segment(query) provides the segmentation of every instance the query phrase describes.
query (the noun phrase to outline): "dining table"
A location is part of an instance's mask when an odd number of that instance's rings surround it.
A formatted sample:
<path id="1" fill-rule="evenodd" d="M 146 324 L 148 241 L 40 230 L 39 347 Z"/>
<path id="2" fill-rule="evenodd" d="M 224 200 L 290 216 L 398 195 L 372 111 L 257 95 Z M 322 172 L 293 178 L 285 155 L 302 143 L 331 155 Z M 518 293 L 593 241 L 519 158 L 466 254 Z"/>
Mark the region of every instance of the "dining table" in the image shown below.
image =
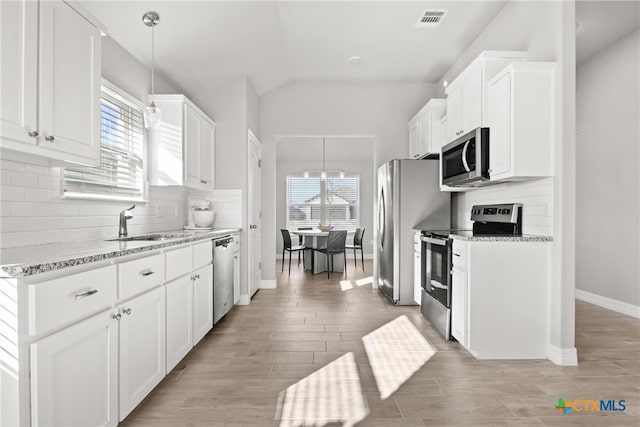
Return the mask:
<path id="1" fill-rule="evenodd" d="M 311 230 L 290 230 L 290 234 L 298 235 L 303 237 L 303 243 L 306 248 L 304 256 L 304 269 L 310 271 L 314 274 L 327 273 L 327 255 L 317 252 L 313 249 L 319 249 L 326 248 L 329 231 L 323 231 L 319 229 L 313 229 Z M 334 272 L 344 272 L 344 256 L 334 256 L 332 265 Z M 356 230 L 347 230 L 347 238 L 352 238 Z"/>

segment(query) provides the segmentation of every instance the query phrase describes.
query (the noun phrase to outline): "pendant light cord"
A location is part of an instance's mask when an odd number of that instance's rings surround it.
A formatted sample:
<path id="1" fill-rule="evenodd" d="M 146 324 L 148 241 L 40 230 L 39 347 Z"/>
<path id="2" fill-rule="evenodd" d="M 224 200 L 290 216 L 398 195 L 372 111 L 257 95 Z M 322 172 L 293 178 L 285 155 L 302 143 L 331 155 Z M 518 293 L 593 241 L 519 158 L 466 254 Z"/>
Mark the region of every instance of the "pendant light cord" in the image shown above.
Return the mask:
<path id="1" fill-rule="evenodd" d="M 152 33 L 152 39 L 151 43 L 152 47 L 151 52 L 151 82 L 152 102 L 154 99 L 154 94 L 155 96 L 154 87 L 154 64 L 155 60 L 154 56 L 155 46 L 155 25 L 151 25 Z"/>

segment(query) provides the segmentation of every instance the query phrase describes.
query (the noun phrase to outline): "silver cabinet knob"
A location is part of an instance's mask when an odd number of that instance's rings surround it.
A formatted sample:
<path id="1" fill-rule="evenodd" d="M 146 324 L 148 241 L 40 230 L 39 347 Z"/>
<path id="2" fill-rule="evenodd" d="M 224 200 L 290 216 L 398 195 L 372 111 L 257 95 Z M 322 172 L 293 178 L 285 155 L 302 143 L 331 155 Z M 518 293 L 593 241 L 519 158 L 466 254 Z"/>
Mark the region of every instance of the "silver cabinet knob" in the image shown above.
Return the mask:
<path id="1" fill-rule="evenodd" d="M 51 135 L 46 137 L 45 136 L 45 141 L 49 142 L 53 142 L 55 141 L 55 137 Z"/>
<path id="2" fill-rule="evenodd" d="M 123 312 L 128 315 L 130 315 L 132 311 L 131 308 L 127 308 L 129 309 L 123 309 Z"/>
<path id="3" fill-rule="evenodd" d="M 251 224 L 249 228 L 252 229 L 257 229 L 257 225 L 255 224 Z"/>
<path id="4" fill-rule="evenodd" d="M 28 136 L 31 137 L 37 137 L 39 136 L 39 132 L 35 131 L 30 131 L 32 132 L 28 132 Z"/>
<path id="5" fill-rule="evenodd" d="M 121 319 L 121 315 L 119 312 L 118 314 L 112 315 L 112 318 L 116 320 L 120 320 Z"/>

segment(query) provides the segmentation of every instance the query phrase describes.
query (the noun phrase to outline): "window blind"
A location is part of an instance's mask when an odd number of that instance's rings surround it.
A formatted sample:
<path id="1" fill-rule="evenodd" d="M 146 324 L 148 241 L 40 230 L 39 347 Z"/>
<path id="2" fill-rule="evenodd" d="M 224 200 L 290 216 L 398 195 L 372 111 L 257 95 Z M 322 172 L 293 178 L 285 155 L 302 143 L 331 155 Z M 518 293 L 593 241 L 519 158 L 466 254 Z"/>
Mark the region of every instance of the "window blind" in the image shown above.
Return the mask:
<path id="1" fill-rule="evenodd" d="M 359 226 L 359 175 L 347 175 L 343 178 L 337 177 L 329 177 L 325 182 L 318 177 L 305 178 L 297 175 L 287 175 L 287 228 L 293 230 L 302 227 L 316 227 L 320 223 L 333 225 L 335 229 L 341 229 L 352 230 Z"/>
<path id="2" fill-rule="evenodd" d="M 144 139 L 143 108 L 141 103 L 113 85 L 103 82 L 101 91 L 100 152 L 100 159 L 101 163 L 99 167 L 75 168 L 64 168 L 64 197 L 105 198 L 135 200 L 143 200 L 145 187 L 144 170 Z"/>

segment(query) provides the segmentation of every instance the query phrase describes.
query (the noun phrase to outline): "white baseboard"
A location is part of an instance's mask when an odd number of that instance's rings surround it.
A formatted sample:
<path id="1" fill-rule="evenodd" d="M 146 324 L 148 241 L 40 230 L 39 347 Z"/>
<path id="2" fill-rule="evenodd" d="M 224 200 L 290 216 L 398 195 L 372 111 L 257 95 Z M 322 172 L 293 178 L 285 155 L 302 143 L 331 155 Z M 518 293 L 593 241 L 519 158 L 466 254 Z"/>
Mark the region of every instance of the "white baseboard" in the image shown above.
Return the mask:
<path id="1" fill-rule="evenodd" d="M 241 294 L 238 303 L 238 305 L 249 305 L 250 303 L 250 298 L 248 295 L 244 294 Z"/>
<path id="2" fill-rule="evenodd" d="M 262 279 L 260 282 L 260 289 L 276 289 L 277 287 L 277 282 L 275 279 L 269 280 Z"/>
<path id="3" fill-rule="evenodd" d="M 581 290 L 576 289 L 575 294 L 577 299 L 608 309 L 636 318 L 640 318 L 640 307 L 627 303 Z"/>
<path id="4" fill-rule="evenodd" d="M 550 361 L 555 364 L 561 366 L 577 366 L 578 364 L 577 350 L 575 347 L 571 348 L 560 348 L 552 344 L 548 344 L 547 352 L 547 356 Z"/>

